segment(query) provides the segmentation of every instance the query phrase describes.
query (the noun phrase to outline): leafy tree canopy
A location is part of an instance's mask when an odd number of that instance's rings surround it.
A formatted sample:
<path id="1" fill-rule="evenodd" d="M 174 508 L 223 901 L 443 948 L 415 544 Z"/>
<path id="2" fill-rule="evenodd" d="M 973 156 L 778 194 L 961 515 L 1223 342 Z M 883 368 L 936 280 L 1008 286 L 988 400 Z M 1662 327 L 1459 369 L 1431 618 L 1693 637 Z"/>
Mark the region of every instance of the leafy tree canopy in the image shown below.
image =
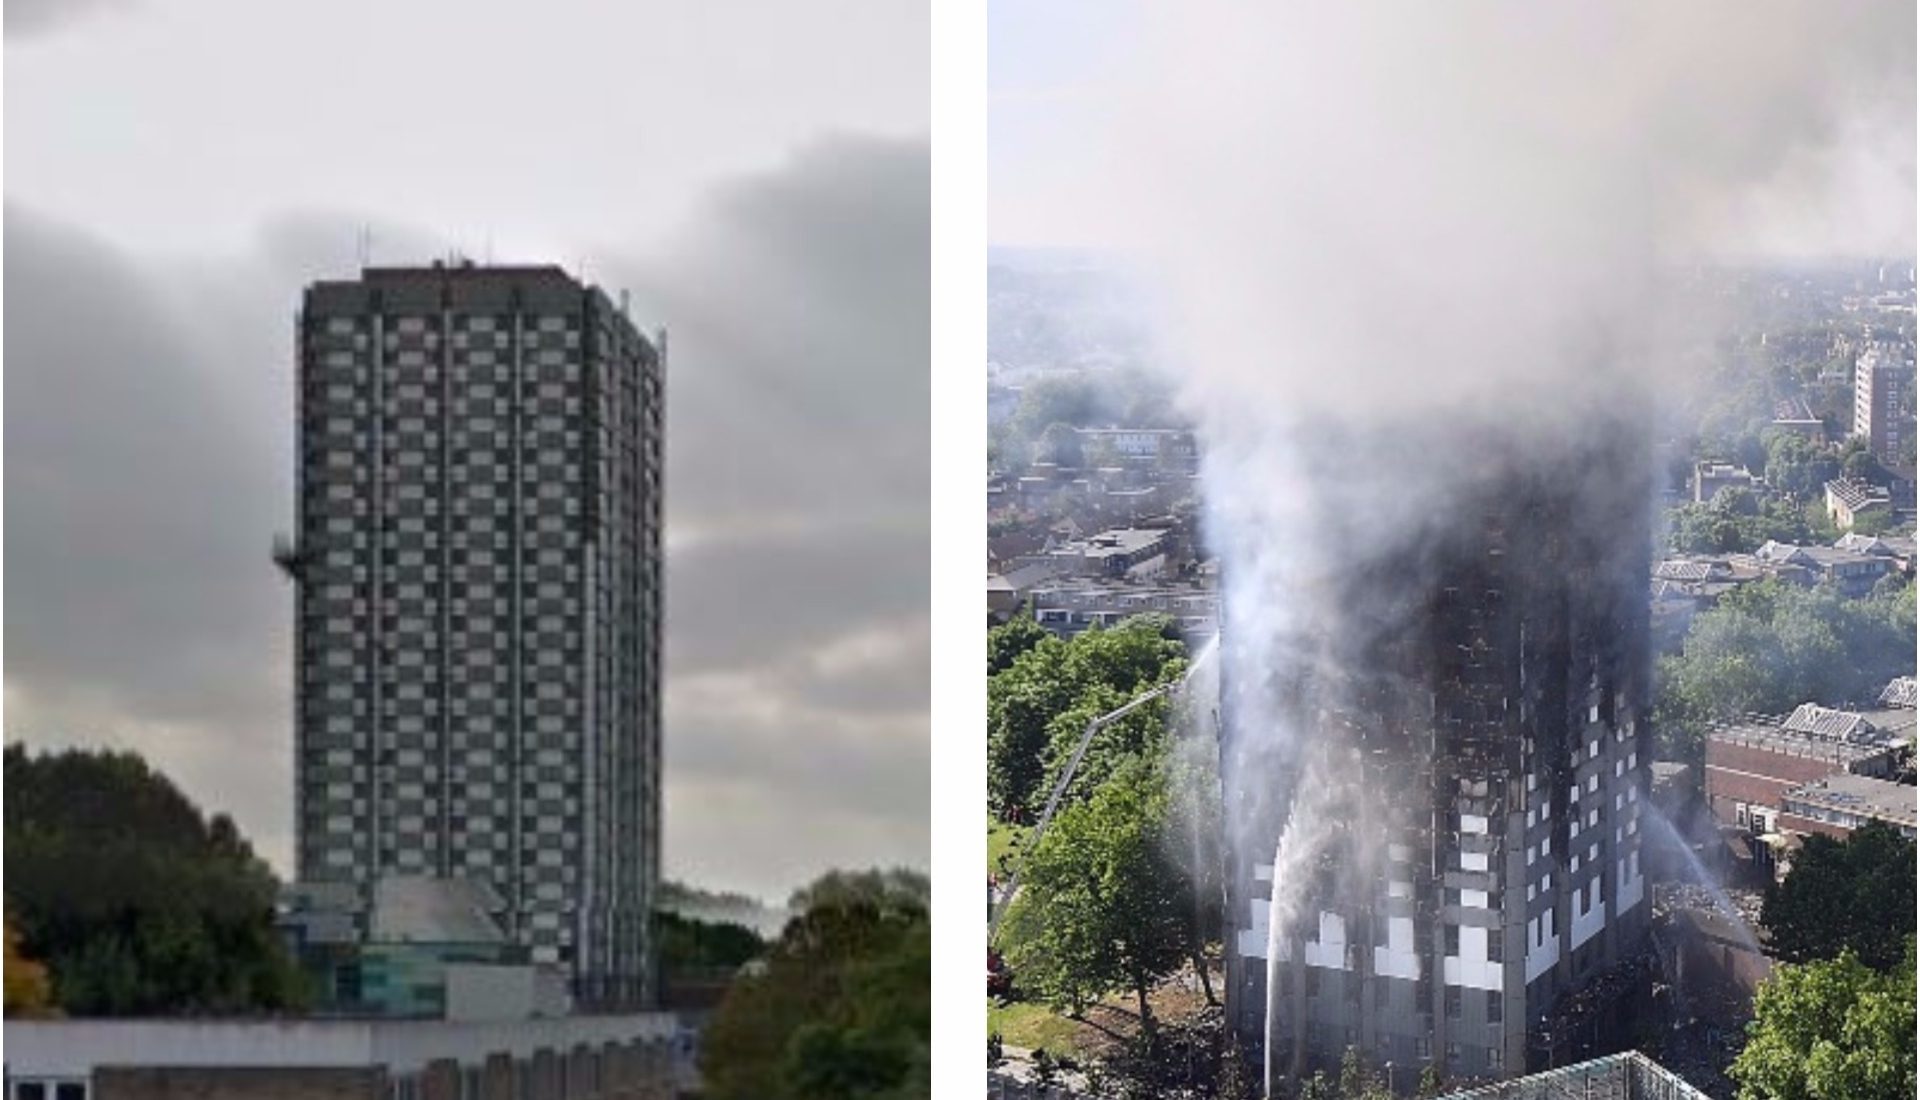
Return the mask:
<path id="1" fill-rule="evenodd" d="M 47 1013 L 52 1007 L 50 982 L 45 966 L 24 956 L 20 951 L 18 932 L 9 918 L 4 925 L 4 1009 L 7 1016 L 31 1016 Z"/>
<path id="2" fill-rule="evenodd" d="M 1803 507 L 1780 500 L 1761 501 L 1748 489 L 1729 488 L 1721 490 L 1709 504 L 1685 503 L 1667 511 L 1668 550 L 1679 553 L 1752 553 L 1768 540 L 1804 545 L 1817 539 Z"/>
<path id="3" fill-rule="evenodd" d="M 73 1015 L 247 1012 L 295 1007 L 304 1000 L 304 987 L 272 924 L 278 883 L 225 814 L 208 819 L 175 786 L 133 753 L 70 750 L 34 756 L 16 743 L 5 754 L 5 855 L 8 896 L 26 953 L 47 962 L 58 1006 Z"/>
<path id="4" fill-rule="evenodd" d="M 1821 495 L 1826 482 L 1839 476 L 1841 460 L 1836 452 L 1810 441 L 1796 433 L 1783 431 L 1770 434 L 1766 440 L 1767 457 L 1765 475 L 1770 485 L 1800 500 L 1814 499 Z"/>
<path id="5" fill-rule="evenodd" d="M 1738 1083 L 1740 1100 L 1910 1100 L 1916 1088 L 1914 938 L 1908 925 L 1903 957 L 1889 974 L 1875 971 L 1847 952 L 1836 959 L 1781 966 L 1758 990 L 1746 1045 L 1727 1072 Z"/>
<path id="6" fill-rule="evenodd" d="M 759 956 L 765 949 L 765 941 L 750 929 L 734 923 L 707 921 L 683 916 L 668 910 L 655 910 L 654 919 L 656 941 L 661 966 L 669 972 L 691 972 L 734 969 Z"/>
<path id="7" fill-rule="evenodd" d="M 988 763 L 990 808 L 1002 817 L 1035 813 L 1046 796 L 1048 774 L 1063 762 L 1058 745 L 1064 739 L 1077 739 L 1089 719 L 1124 704 L 1142 691 L 1180 676 L 1185 666 L 1185 647 L 1167 616 L 1137 616 L 1110 630 L 1090 630 L 1067 642 L 1051 636 L 1038 639 L 988 679 Z M 1134 724 L 1123 731 L 1108 730 L 1102 740 L 1126 741 L 1132 748 L 1146 743 L 1164 727 L 1164 711 L 1148 708 L 1152 713 L 1127 719 Z"/>
<path id="8" fill-rule="evenodd" d="M 1911 582 L 1879 589 L 1865 599 L 1846 599 L 1823 585 L 1808 589 L 1770 580 L 1744 586 L 1693 620 L 1680 654 L 1661 657 L 1657 665 L 1656 725 L 1668 753 L 1684 759 L 1699 759 L 1704 728 L 1712 722 L 1747 713 L 1780 713 L 1809 700 L 1830 704 L 1873 700 L 1893 676 L 1913 674 L 1914 588 Z"/>
<path id="9" fill-rule="evenodd" d="M 1020 894 L 1012 904 L 1006 927 L 1009 959 L 1023 984 L 1060 1009 L 1077 1014 L 1109 992 L 1126 988 L 1136 995 L 1145 1031 L 1151 1034 L 1154 1024 L 1146 994 L 1158 980 L 1175 971 L 1188 954 L 1193 908 L 1186 878 L 1169 858 L 1175 843 L 1167 767 L 1158 757 L 1137 757 L 1126 762 L 1088 798 L 1062 810 L 1028 860 Z"/>
<path id="10" fill-rule="evenodd" d="M 1035 621 L 1030 609 L 1025 609 L 1006 623 L 989 630 L 987 642 L 987 673 L 990 677 L 1010 667 L 1016 658 L 1049 636 L 1049 632 Z"/>
<path id="11" fill-rule="evenodd" d="M 1784 881 L 1768 890 L 1760 918 L 1774 955 L 1791 962 L 1831 959 L 1848 950 L 1865 965 L 1883 971 L 1899 964 L 1915 924 L 1915 845 L 1890 826 L 1870 821 L 1841 841 L 1817 834 L 1808 836 Z"/>
<path id="12" fill-rule="evenodd" d="M 736 979 L 708 1027 L 701 1052 L 707 1094 L 719 1100 L 829 1100 L 909 1100 L 930 1094 L 930 946 L 926 877 L 910 871 L 831 873 L 794 896 L 799 912 L 767 954 L 764 969 Z"/>

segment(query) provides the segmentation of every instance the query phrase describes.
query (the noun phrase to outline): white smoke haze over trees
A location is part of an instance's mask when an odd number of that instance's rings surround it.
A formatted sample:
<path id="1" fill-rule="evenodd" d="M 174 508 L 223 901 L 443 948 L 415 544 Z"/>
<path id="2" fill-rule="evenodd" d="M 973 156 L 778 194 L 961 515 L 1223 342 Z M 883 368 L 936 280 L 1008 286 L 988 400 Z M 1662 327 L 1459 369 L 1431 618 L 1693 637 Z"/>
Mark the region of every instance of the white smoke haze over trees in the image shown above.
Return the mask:
<path id="1" fill-rule="evenodd" d="M 1109 248 L 1156 288 L 1160 347 L 1202 436 L 1209 542 L 1222 561 L 1225 630 L 1235 638 L 1225 672 L 1244 720 L 1270 729 L 1268 749 L 1295 760 L 1313 738 L 1272 714 L 1275 668 L 1338 665 L 1393 619 L 1372 621 L 1327 580 L 1387 567 L 1453 519 L 1479 469 L 1561 463 L 1563 474 L 1652 486 L 1647 471 L 1582 470 L 1576 456 L 1592 441 L 1625 429 L 1653 436 L 1650 421 L 1694 386 L 1715 313 L 1688 281 L 1701 265 L 1914 254 L 1914 5 L 1899 1 L 1839 6 L 1728 2 L 1547 5 L 1520 2 L 1239 4 L 1222 1 L 1140 9 L 1080 84 L 1033 97 L 1054 120 L 1062 149 L 1028 156 L 1034 193 L 995 207 L 1011 239 L 1047 225 L 1058 243 Z M 1379 579 L 1417 586 L 1417 568 Z M 1285 792 L 1239 790 L 1229 796 L 1280 799 Z"/>

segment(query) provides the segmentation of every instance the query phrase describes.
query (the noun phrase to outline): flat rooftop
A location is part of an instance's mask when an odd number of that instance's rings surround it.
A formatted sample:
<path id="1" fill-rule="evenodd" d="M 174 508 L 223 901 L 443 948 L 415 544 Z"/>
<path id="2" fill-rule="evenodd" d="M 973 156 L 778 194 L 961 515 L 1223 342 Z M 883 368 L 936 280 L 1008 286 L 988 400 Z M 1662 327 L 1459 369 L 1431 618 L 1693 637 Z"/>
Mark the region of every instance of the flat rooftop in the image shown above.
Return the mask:
<path id="1" fill-rule="evenodd" d="M 1782 797 L 1782 806 L 1791 812 L 1792 804 L 1799 804 L 1861 814 L 1912 827 L 1916 827 L 1916 787 L 1896 782 L 1848 773 L 1840 773 L 1786 792 Z"/>
<path id="2" fill-rule="evenodd" d="M 1444 1094 L 1443 1100 L 1568 1100 L 1590 1098 L 1612 1100 L 1708 1100 L 1707 1095 L 1638 1051 L 1613 1055 L 1465 1091 Z"/>
<path id="3" fill-rule="evenodd" d="M 1708 741 L 1754 748 L 1801 757 L 1831 760 L 1842 766 L 1887 751 L 1893 745 L 1913 738 L 1915 712 L 1897 708 L 1847 711 L 1804 704 L 1790 715 L 1756 716 L 1708 732 Z"/>

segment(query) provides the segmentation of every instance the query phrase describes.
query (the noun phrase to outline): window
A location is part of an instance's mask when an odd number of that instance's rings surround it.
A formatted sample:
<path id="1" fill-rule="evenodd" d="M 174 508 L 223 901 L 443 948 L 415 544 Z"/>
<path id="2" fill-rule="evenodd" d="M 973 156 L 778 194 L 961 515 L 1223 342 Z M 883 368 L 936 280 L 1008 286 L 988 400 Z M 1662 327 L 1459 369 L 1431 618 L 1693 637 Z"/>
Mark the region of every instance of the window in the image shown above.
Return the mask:
<path id="1" fill-rule="evenodd" d="M 1488 1023 L 1499 1023 L 1503 1021 L 1504 1003 L 1504 994 L 1499 991 L 1491 991 L 1487 992 L 1486 1019 Z"/>
<path id="2" fill-rule="evenodd" d="M 1502 930 L 1496 929 L 1489 932 L 1487 939 L 1487 957 L 1490 962 L 1502 962 L 1504 953 L 1504 936 Z"/>
<path id="3" fill-rule="evenodd" d="M 1445 1014 L 1450 1019 L 1456 1019 L 1462 1016 L 1462 990 L 1456 986 L 1447 986 L 1445 990 Z"/>
<path id="4" fill-rule="evenodd" d="M 1445 953 L 1449 955 L 1459 955 L 1459 929 L 1457 925 L 1448 924 L 1444 926 Z"/>

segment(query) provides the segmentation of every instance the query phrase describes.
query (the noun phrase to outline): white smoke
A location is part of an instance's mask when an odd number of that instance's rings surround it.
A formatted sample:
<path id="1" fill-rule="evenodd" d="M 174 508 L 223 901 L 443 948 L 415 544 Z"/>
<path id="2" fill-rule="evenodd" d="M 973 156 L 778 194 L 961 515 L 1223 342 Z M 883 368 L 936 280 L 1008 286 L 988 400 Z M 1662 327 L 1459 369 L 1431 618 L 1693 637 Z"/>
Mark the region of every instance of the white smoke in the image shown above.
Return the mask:
<path id="1" fill-rule="evenodd" d="M 1157 293 L 1163 348 L 1203 439 L 1209 545 L 1221 558 L 1229 719 L 1247 738 L 1237 749 L 1291 769 L 1308 760 L 1321 731 L 1292 728 L 1285 670 L 1343 661 L 1357 647 L 1318 641 L 1334 623 L 1350 636 L 1388 627 L 1330 599 L 1326 578 L 1367 567 L 1421 541 L 1457 504 L 1466 468 L 1489 457 L 1511 465 L 1683 395 L 1715 318 L 1688 280 L 1700 265 L 1779 257 L 1912 255 L 1914 228 L 1914 8 L 1910 0 L 1834 5 L 1738 0 L 1560 5 L 1514 0 L 1405 3 L 1207 1 L 1151 7 L 1083 125 L 1089 176 L 1059 224 L 1130 256 Z M 1298 803 L 1287 786 L 1240 785 L 1224 795 L 1257 805 L 1244 819 L 1295 823 L 1280 839 L 1271 916 L 1276 938 L 1297 909 L 1322 817 L 1393 793 L 1344 789 L 1338 776 L 1310 777 Z M 1272 837 L 1235 846 L 1265 851 Z"/>

